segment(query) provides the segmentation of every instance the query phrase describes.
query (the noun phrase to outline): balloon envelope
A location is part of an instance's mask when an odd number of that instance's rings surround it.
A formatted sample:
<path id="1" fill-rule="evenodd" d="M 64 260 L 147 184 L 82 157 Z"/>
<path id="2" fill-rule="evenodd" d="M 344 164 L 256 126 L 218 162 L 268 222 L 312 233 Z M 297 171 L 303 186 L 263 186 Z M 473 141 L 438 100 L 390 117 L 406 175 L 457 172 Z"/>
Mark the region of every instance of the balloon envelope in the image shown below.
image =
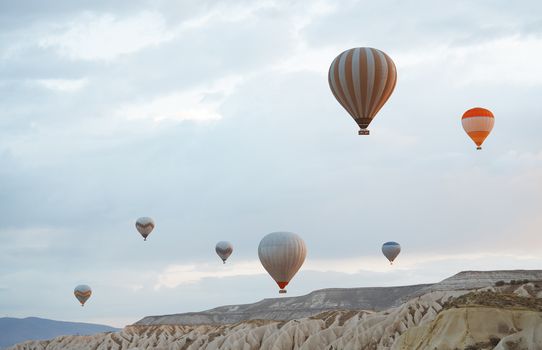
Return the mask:
<path id="1" fill-rule="evenodd" d="M 215 250 L 219 257 L 222 259 L 223 263 L 225 263 L 229 256 L 232 254 L 233 250 L 233 245 L 229 242 L 225 241 L 221 241 L 216 244 Z"/>
<path id="2" fill-rule="evenodd" d="M 85 302 L 89 299 L 92 293 L 91 288 L 87 285 L 79 285 L 75 287 L 74 292 L 75 297 L 76 297 L 81 304 L 81 306 L 84 306 Z"/>
<path id="3" fill-rule="evenodd" d="M 378 49 L 362 47 L 346 50 L 336 57 L 329 68 L 328 77 L 329 86 L 333 94 L 338 101 L 346 110 L 360 127 L 359 135 L 369 135 L 367 128 L 382 107 L 390 97 L 396 85 L 397 75 L 395 64 L 388 55 Z"/>
<path id="4" fill-rule="evenodd" d="M 477 107 L 468 110 L 463 114 L 462 119 L 462 125 L 465 131 L 477 146 L 477 149 L 480 150 L 483 143 L 492 130 L 494 125 L 494 116 L 492 112 L 484 108 Z"/>
<path id="5" fill-rule="evenodd" d="M 148 217 L 140 217 L 136 222 L 136 228 L 141 235 L 143 236 L 144 240 L 146 240 L 148 236 L 153 230 L 155 226 L 155 224 L 152 218 Z"/>
<path id="6" fill-rule="evenodd" d="M 392 263 L 399 254 L 401 250 L 401 245 L 396 242 L 385 242 L 382 247 L 382 251 L 385 257 Z"/>
<path id="7" fill-rule="evenodd" d="M 303 264 L 307 253 L 307 248 L 302 238 L 297 234 L 289 232 L 274 232 L 265 236 L 261 241 L 258 248 L 258 252 L 259 258 L 263 266 L 270 275 L 276 282 L 281 289 L 278 293 L 286 293 L 285 288 Z"/>

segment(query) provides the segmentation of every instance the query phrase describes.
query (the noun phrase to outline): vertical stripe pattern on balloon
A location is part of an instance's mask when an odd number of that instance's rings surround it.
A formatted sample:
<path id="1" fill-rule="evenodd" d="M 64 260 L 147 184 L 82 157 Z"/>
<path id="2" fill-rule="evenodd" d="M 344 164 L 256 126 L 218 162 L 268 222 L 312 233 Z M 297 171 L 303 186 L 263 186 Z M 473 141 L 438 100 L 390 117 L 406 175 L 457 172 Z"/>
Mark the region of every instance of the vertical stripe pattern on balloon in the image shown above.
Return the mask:
<path id="1" fill-rule="evenodd" d="M 345 51 L 334 59 L 329 70 L 328 81 L 333 94 L 338 101 L 347 111 L 362 129 L 366 129 L 376 115 L 391 95 L 396 84 L 397 77 L 396 68 L 391 58 L 381 51 L 373 48 L 354 48 Z"/>

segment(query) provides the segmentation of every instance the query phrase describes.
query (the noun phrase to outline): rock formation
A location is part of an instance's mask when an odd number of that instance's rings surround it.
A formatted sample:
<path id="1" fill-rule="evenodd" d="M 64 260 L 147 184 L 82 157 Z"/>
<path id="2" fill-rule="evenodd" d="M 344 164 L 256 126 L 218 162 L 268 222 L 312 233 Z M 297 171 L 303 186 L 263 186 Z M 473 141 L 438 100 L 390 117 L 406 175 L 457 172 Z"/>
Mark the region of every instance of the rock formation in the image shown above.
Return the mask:
<path id="1" fill-rule="evenodd" d="M 32 341 L 13 346 L 10 350 L 65 349 L 175 349 L 181 350 L 212 349 L 278 350 L 285 349 L 395 349 L 441 349 L 542 349 L 542 281 L 542 271 L 516 272 L 512 271 L 488 272 L 464 272 L 433 286 L 420 295 L 418 290 L 414 291 L 413 296 L 403 304 L 381 311 L 351 310 L 337 309 L 298 319 L 284 320 L 248 320 L 230 324 L 174 325 L 135 324 L 115 333 L 108 333 L 91 336 L 66 336 L 47 341 Z"/>

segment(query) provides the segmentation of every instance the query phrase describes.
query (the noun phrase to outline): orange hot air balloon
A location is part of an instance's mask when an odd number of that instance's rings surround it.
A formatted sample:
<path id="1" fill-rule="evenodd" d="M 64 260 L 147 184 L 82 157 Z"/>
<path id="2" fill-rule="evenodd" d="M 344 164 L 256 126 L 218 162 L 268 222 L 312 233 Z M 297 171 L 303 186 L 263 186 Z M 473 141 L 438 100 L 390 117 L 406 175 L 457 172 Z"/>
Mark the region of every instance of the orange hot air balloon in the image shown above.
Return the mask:
<path id="1" fill-rule="evenodd" d="M 494 124 L 494 116 L 490 110 L 483 108 L 477 107 L 468 110 L 463 114 L 462 119 L 462 125 L 464 129 L 468 135 L 474 142 L 477 146 L 477 150 L 482 150 L 481 146 L 493 128 Z"/>
<path id="2" fill-rule="evenodd" d="M 359 126 L 359 135 L 369 135 L 367 128 L 375 116 L 390 97 L 396 85 L 397 75 L 395 64 L 389 56 L 382 51 L 372 48 L 361 47 L 347 50 L 337 56 L 331 64 L 328 75 L 328 80 L 332 93 L 338 101 L 348 112 Z"/>

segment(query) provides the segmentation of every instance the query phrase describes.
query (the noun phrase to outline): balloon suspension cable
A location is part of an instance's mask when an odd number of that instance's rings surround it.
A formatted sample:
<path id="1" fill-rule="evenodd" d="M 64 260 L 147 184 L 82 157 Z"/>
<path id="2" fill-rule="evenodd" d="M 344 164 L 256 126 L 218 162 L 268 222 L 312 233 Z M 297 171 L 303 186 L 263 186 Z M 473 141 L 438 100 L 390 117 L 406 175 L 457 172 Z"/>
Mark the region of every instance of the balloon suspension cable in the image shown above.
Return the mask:
<path id="1" fill-rule="evenodd" d="M 477 146 L 477 150 L 482 150 L 482 147 L 481 146 Z"/>
<path id="2" fill-rule="evenodd" d="M 280 289 L 279 292 L 279 294 L 286 294 L 287 292 L 288 291 L 284 289 Z"/>
<path id="3" fill-rule="evenodd" d="M 358 131 L 358 135 L 370 135 L 370 131 L 366 129 L 361 129 Z"/>

